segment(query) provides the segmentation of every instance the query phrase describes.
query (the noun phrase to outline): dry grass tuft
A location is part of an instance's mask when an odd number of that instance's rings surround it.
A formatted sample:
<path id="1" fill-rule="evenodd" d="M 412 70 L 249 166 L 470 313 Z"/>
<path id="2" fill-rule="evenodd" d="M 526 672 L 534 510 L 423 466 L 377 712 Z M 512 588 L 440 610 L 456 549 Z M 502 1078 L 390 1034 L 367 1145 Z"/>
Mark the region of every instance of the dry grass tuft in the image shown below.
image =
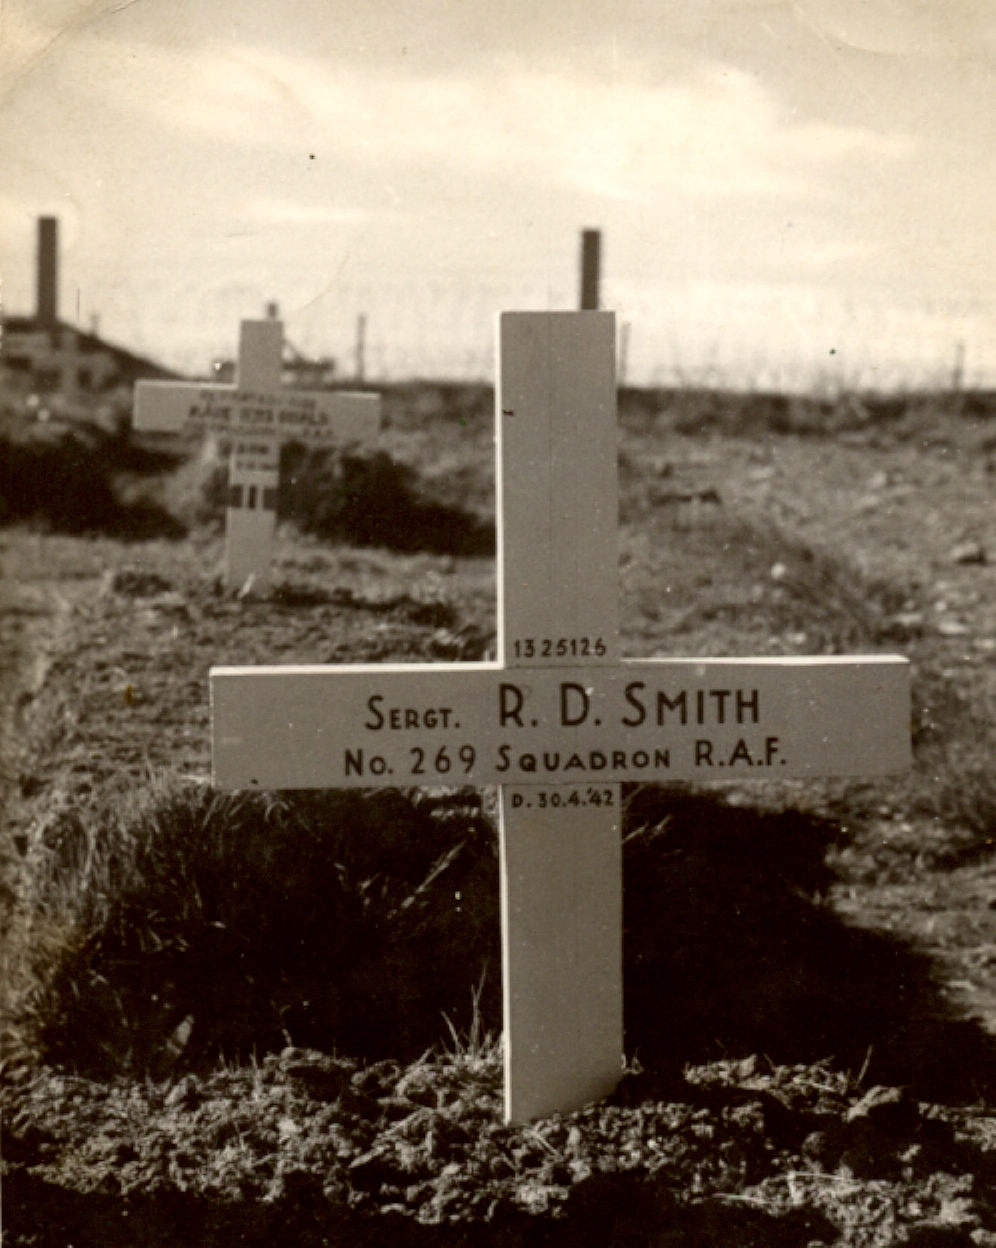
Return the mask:
<path id="1" fill-rule="evenodd" d="M 444 1010 L 461 1027 L 474 1026 L 460 973 L 466 964 L 498 963 L 493 916 L 497 882 L 493 844 L 473 796 L 460 803 L 385 793 L 227 794 L 160 776 L 132 795 L 122 794 L 85 817 L 69 814 L 57 820 L 24 865 L 20 904 L 7 944 L 9 1061 L 38 1057 L 93 1074 L 161 1074 L 179 1062 L 195 1067 L 296 1043 L 376 1057 L 383 1049 L 408 1058 L 439 1038 Z"/>

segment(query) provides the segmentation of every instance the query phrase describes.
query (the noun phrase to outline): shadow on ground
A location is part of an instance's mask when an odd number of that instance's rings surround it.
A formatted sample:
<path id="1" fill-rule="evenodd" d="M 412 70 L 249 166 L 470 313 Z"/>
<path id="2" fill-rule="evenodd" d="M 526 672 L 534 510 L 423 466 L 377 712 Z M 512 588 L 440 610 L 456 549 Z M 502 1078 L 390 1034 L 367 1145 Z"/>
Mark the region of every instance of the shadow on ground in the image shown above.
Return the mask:
<path id="1" fill-rule="evenodd" d="M 717 795 L 668 792 L 650 787 L 636 791 L 630 804 L 625 859 L 625 984 L 627 1049 L 649 1066 L 761 1053 L 780 1063 L 832 1060 L 835 1065 L 873 1082 L 911 1085 L 925 1100 L 973 1099 L 996 1088 L 996 1044 L 976 1023 L 954 1019 L 935 982 L 929 961 L 898 938 L 846 924 L 820 900 L 831 880 L 823 856 L 839 830 L 834 823 L 791 811 L 771 814 L 729 805 Z"/>
<path id="2" fill-rule="evenodd" d="M 92 839 L 128 860 L 106 865 L 106 877 L 128 881 L 125 890 L 104 901 L 104 926 L 64 949 L 54 981 L 44 1049 L 48 1060 L 97 1075 L 166 1073 L 165 1052 L 178 1070 L 278 1050 L 288 1043 L 368 1060 L 414 1060 L 428 1047 L 469 1031 L 475 1019 L 496 1033 L 501 1026 L 497 848 L 495 831 L 475 791 L 433 797 L 396 791 L 221 795 L 199 787 L 159 796 L 125 824 L 85 831 L 71 822 L 54 827 L 60 888 L 74 869 L 93 869 Z M 996 1049 L 980 1027 L 952 1018 L 925 959 L 898 939 L 847 925 L 820 899 L 830 881 L 824 857 L 837 825 L 792 811 L 772 814 L 730 805 L 717 795 L 634 787 L 626 809 L 624 858 L 626 1051 L 667 1078 L 687 1064 L 760 1053 L 776 1063 L 825 1061 L 873 1082 L 910 1085 L 923 1100 L 973 1100 L 996 1088 Z"/>

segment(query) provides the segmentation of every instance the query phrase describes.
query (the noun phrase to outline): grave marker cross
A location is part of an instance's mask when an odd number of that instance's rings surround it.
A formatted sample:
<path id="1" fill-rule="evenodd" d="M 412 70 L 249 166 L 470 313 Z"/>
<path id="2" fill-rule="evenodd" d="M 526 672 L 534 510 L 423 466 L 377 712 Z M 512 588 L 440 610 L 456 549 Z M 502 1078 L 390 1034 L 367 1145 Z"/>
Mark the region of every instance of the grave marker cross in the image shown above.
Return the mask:
<path id="1" fill-rule="evenodd" d="M 280 442 L 296 440 L 316 445 L 372 438 L 380 424 L 380 398 L 372 393 L 295 391 L 281 387 L 283 326 L 279 320 L 242 321 L 235 383 L 231 385 L 200 385 L 185 383 L 140 381 L 135 390 L 134 427 L 139 430 L 180 432 L 198 430 L 232 438 L 226 517 L 226 580 L 231 587 L 242 587 L 250 576 L 258 587 L 268 580 L 279 483 Z"/>
<path id="2" fill-rule="evenodd" d="M 519 1122 L 577 1108 L 610 1092 L 623 1065 L 620 781 L 882 774 L 903 769 L 909 760 L 908 662 L 898 657 L 620 660 L 619 656 L 614 321 L 612 313 L 504 313 L 500 321 L 500 384 L 497 398 L 498 654 L 494 663 L 216 668 L 211 671 L 215 781 L 224 788 L 295 788 L 456 783 L 500 785 L 502 922 L 506 1119 Z"/>

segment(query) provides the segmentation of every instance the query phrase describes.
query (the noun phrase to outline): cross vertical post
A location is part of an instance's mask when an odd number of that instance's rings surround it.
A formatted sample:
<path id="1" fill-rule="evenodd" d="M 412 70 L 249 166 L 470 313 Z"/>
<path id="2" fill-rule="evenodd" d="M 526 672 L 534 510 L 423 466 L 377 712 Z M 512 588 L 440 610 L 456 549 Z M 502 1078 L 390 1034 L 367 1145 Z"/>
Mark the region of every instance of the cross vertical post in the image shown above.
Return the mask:
<path id="1" fill-rule="evenodd" d="M 233 438 L 229 459 L 229 484 L 226 502 L 226 579 L 230 588 L 243 587 L 252 576 L 254 588 L 263 588 L 269 577 L 279 484 L 280 444 L 270 439 L 255 439 L 245 434 Z M 238 389 L 265 394 L 275 394 L 281 387 L 283 343 L 283 324 L 275 319 L 241 322 L 236 379 Z"/>
<path id="2" fill-rule="evenodd" d="M 578 646 L 586 644 L 595 664 L 618 663 L 617 447 L 613 314 L 592 312 L 587 314 L 514 314 L 501 317 L 498 410 L 498 662 L 510 672 L 575 663 Z M 620 1077 L 622 1065 L 622 914 L 620 784 L 604 786 L 605 806 L 539 805 L 541 789 L 503 784 L 499 790 L 506 1118 L 516 1123 L 576 1108 L 609 1093 Z M 556 654 L 562 639 L 576 643 Z"/>

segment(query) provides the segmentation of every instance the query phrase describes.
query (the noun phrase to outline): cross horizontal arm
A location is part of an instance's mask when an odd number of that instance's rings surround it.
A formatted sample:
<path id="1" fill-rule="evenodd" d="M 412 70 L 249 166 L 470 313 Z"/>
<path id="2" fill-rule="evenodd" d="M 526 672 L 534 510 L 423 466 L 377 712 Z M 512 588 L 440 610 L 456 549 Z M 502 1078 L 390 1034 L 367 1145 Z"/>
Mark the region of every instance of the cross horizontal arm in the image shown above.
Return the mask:
<path id="1" fill-rule="evenodd" d="M 363 392 L 287 392 L 268 393 L 223 386 L 199 386 L 180 383 L 140 381 L 136 386 L 134 428 L 146 431 L 194 431 L 234 436 L 238 435 L 322 444 L 367 439 L 375 434 L 380 422 L 380 395 Z"/>
<path id="2" fill-rule="evenodd" d="M 863 776 L 896 773 L 909 765 L 909 664 L 894 655 L 825 658 L 693 659 L 625 660 L 614 666 L 508 669 L 495 664 L 217 668 L 211 671 L 215 780 L 221 787 L 277 789 L 438 784 L 586 784 L 625 780 L 713 780 L 748 775 L 756 777 Z"/>

